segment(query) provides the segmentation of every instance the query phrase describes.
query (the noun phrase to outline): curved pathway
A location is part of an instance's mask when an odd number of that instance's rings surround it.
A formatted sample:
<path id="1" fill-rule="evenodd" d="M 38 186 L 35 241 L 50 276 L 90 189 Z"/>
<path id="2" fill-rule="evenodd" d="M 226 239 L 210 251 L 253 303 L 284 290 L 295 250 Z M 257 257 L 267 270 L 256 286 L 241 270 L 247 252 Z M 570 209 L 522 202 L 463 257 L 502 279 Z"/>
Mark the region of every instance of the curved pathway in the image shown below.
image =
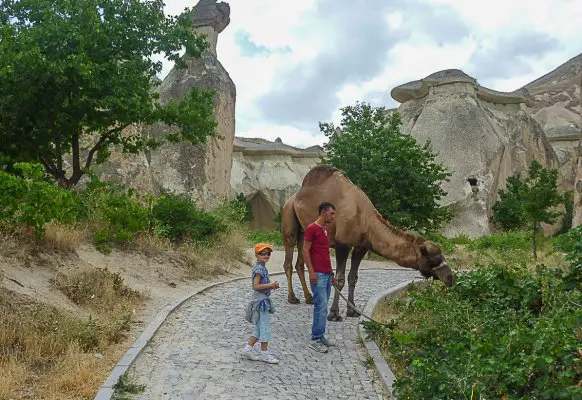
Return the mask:
<path id="1" fill-rule="evenodd" d="M 325 354 L 316 353 L 308 348 L 312 314 L 312 306 L 303 304 L 293 305 L 287 303 L 287 290 L 284 275 L 274 275 L 271 280 L 279 280 L 282 287 L 271 295 L 278 309 L 272 316 L 272 351 L 280 360 L 278 366 L 242 359 L 239 354 L 252 330 L 252 325 L 244 321 L 244 309 L 250 288 L 250 279 L 223 284 L 193 297 L 171 314 L 130 369 L 129 374 L 147 386 L 145 391 L 134 398 L 139 400 L 154 399 L 190 400 L 195 399 L 349 399 L 383 399 L 386 394 L 367 368 L 365 350 L 357 341 L 358 318 L 350 318 L 342 322 L 330 322 L 327 336 L 338 344 Z M 372 294 L 417 276 L 416 271 L 387 269 L 360 270 L 356 293 L 356 305 L 362 310 Z M 297 276 L 294 273 L 296 295 L 302 294 Z M 345 303 L 340 298 L 340 312 L 345 316 Z"/>

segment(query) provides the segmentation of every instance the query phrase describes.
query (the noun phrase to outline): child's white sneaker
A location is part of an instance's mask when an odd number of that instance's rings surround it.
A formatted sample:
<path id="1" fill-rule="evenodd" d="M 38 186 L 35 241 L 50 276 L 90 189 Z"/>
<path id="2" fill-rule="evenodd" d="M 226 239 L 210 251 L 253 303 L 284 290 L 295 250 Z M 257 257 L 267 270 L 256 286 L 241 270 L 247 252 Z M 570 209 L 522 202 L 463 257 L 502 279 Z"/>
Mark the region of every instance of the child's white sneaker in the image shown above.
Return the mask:
<path id="1" fill-rule="evenodd" d="M 268 352 L 262 352 L 259 359 L 264 362 L 271 364 L 278 364 L 279 362 L 279 360 L 271 354 Z"/>
<path id="2" fill-rule="evenodd" d="M 255 351 L 253 349 L 249 350 L 245 350 L 243 349 L 241 353 L 242 357 L 246 358 L 250 360 L 257 361 L 260 359 L 260 355 Z"/>

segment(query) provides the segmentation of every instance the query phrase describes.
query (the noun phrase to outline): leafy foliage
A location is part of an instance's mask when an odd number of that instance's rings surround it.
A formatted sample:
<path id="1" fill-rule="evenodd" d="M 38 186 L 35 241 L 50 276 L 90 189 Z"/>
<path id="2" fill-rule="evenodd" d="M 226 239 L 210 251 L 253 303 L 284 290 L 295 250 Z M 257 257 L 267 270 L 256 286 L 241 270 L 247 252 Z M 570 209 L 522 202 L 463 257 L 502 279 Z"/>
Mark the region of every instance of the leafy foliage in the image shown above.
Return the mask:
<path id="1" fill-rule="evenodd" d="M 14 166 L 24 177 L 0 172 L 0 220 L 10 226 L 24 226 L 32 228 L 39 237 L 43 232 L 45 225 L 54 220 L 67 224 L 82 223 L 89 226 L 93 234 L 93 242 L 100 251 L 107 253 L 111 251 L 111 246 L 125 246 L 131 243 L 138 234 L 150 234 L 168 238 L 177 244 L 186 241 L 200 243 L 206 243 L 218 235 L 244 223 L 246 215 L 245 204 L 235 200 L 222 202 L 210 212 L 199 209 L 193 201 L 184 195 L 165 194 L 157 198 L 147 195 L 139 195 L 133 190 L 120 185 L 101 181 L 91 172 L 85 190 L 72 191 L 58 187 L 52 182 L 46 180 L 42 166 L 38 164 L 18 163 Z"/>
<path id="2" fill-rule="evenodd" d="M 556 250 L 566 253 L 566 259 L 575 265 L 582 264 L 582 225 L 580 225 L 575 228 L 571 229 L 567 232 L 555 238 L 555 246 Z"/>
<path id="3" fill-rule="evenodd" d="M 135 234 L 139 232 L 147 232 L 151 227 L 152 220 L 149 208 L 143 205 L 140 198 L 134 190 L 128 189 L 121 185 L 100 181 L 92 174 L 91 181 L 87 184 L 87 188 L 81 194 L 85 208 L 89 212 L 83 217 L 91 218 L 95 221 L 100 221 L 96 226 L 93 239 L 98 249 L 106 253 L 110 251 L 109 245 L 126 245 L 133 239 Z"/>
<path id="4" fill-rule="evenodd" d="M 249 222 L 253 220 L 254 216 L 253 217 L 252 207 L 250 203 L 247 199 L 245 195 L 241 192 L 241 193 L 237 194 L 235 198 L 232 200 L 233 206 L 238 207 L 242 207 L 242 208 L 244 212 L 243 220 L 247 222 Z"/>
<path id="5" fill-rule="evenodd" d="M 320 129 L 329 140 L 324 146 L 327 152 L 321 161 L 343 171 L 350 180 L 364 191 L 381 214 L 398 227 L 423 231 L 431 228 L 435 229 L 453 217 L 448 207 L 440 206 L 438 202 L 446 194 L 440 186 L 441 182 L 447 181 L 451 174 L 435 161 L 436 155 L 432 152 L 429 141 L 423 145 L 418 144 L 412 136 L 400 133 L 401 118 L 397 112 L 388 117 L 383 107 L 373 107 L 365 103 L 356 103 L 356 105 L 342 108 L 342 118 L 339 128 L 330 123 L 319 123 Z"/>
<path id="6" fill-rule="evenodd" d="M 0 18 L 2 38 L 0 44 L 0 140 L 8 145 L 0 148 L 0 164 L 9 164 L 19 161 L 41 162 L 47 171 L 62 187 L 73 187 L 95 160 L 106 161 L 111 146 L 118 145 L 128 154 L 159 146 L 166 139 L 173 142 L 186 141 L 194 144 L 205 141 L 207 136 L 214 136 L 213 93 L 195 89 L 186 94 L 183 100 L 162 104 L 155 90 L 158 80 L 156 76 L 162 69 L 162 63 L 151 58 L 160 52 L 179 67 L 186 67 L 186 61 L 178 54 L 185 47 L 186 57 L 199 57 L 208 46 L 206 38 L 193 34 L 188 9 L 177 17 L 166 17 L 163 12 L 164 2 L 157 0 L 95 0 L 73 1 L 39 0 L 7 0 L 0 3 Z M 124 129 L 133 124 L 151 125 L 159 122 L 176 127 L 177 131 L 157 139 L 147 137 L 135 129 Z M 64 158 L 69 153 L 72 158 L 72 172 L 66 177 Z"/>
<path id="7" fill-rule="evenodd" d="M 506 230 L 526 229 L 531 232 L 534 258 L 536 257 L 536 243 L 535 236 L 541 223 L 553 224 L 561 213 L 551 210 L 563 202 L 563 196 L 557 191 L 557 170 L 543 168 L 537 161 L 533 159 L 527 172 L 527 176 L 522 178 L 518 174 L 508 178 L 506 190 L 499 190 L 500 199 L 493 205 L 493 221 Z"/>
<path id="8" fill-rule="evenodd" d="M 45 179 L 42 166 L 23 163 L 17 163 L 13 166 L 25 176 L 20 177 L 0 171 L 0 219 L 13 226 L 24 225 L 34 228 L 36 235 L 42 235 L 45 224 L 53 220 L 65 223 L 74 223 L 81 208 L 81 203 L 76 193 L 60 189 Z"/>
<path id="9" fill-rule="evenodd" d="M 468 244 L 467 248 L 472 251 L 476 251 L 489 249 L 493 249 L 499 251 L 526 250 L 530 248 L 530 238 L 526 232 L 507 232 L 499 234 L 484 236 L 475 239 Z"/>
<path id="10" fill-rule="evenodd" d="M 251 233 L 251 240 L 253 243 L 257 243 L 261 242 L 270 244 L 274 246 L 282 246 L 283 242 L 280 230 L 275 230 L 271 231 L 255 231 Z"/>
<path id="11" fill-rule="evenodd" d="M 225 230 L 224 226 L 216 217 L 197 208 L 194 202 L 190 199 L 183 195 L 167 194 L 160 197 L 153 208 L 153 217 L 162 223 L 165 228 L 165 236 L 174 241 L 179 243 L 188 240 L 198 242 L 206 240 L 216 234 Z"/>
<path id="12" fill-rule="evenodd" d="M 389 328 L 376 326 L 373 335 L 396 369 L 395 396 L 405 399 L 446 398 L 450 399 L 475 398 L 533 399 L 569 399 L 582 397 L 582 388 L 578 384 L 582 376 L 580 369 L 580 323 L 582 319 L 582 293 L 579 286 L 565 286 L 571 273 L 541 268 L 534 272 L 521 268 L 509 268 L 500 264 L 458 275 L 457 284 L 448 290 L 439 285 L 429 285 L 409 292 L 410 301 L 395 303 L 396 312 Z"/>

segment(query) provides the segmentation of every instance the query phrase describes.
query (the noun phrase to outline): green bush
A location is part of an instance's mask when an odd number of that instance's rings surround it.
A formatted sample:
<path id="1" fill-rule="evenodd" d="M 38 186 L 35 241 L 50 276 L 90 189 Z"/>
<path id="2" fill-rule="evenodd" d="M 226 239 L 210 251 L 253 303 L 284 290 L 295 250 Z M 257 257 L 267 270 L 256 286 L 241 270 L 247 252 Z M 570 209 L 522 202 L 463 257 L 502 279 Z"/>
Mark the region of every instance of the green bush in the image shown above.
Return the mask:
<path id="1" fill-rule="evenodd" d="M 56 220 L 63 223 L 74 223 L 77 219 L 81 208 L 81 204 L 76 193 L 58 187 L 52 183 L 45 180 L 42 166 L 26 163 L 18 163 L 13 166 L 22 173 L 23 177 L 13 175 L 0 171 L 0 220 L 6 221 L 10 225 L 23 225 L 34 228 L 36 234 L 41 235 L 44 230 L 44 225 L 52 220 Z"/>
<path id="2" fill-rule="evenodd" d="M 149 208 L 143 205 L 141 200 L 133 189 L 127 189 L 121 185 L 100 181 L 93 175 L 86 189 L 80 193 L 86 211 L 83 218 L 91 218 L 102 223 L 96 224 L 93 239 L 98 249 L 107 252 L 109 245 L 124 245 L 129 243 L 137 232 L 147 232 L 151 227 L 151 212 Z"/>
<path id="3" fill-rule="evenodd" d="M 396 311 L 391 322 L 386 325 L 376 324 L 369 332 L 374 336 L 396 371 L 394 389 L 396 397 L 404 399 L 425 399 L 429 398 L 450 399 L 480 398 L 487 399 L 565 399 L 582 398 L 582 388 L 578 384 L 581 378 L 579 353 L 582 315 L 582 293 L 579 286 L 568 284 L 573 273 L 540 268 L 534 272 L 521 268 L 509 268 L 499 265 L 493 265 L 459 275 L 455 286 L 447 289 L 440 285 L 427 285 L 409 292 L 410 302 L 392 302 Z"/>
<path id="4" fill-rule="evenodd" d="M 554 246 L 556 250 L 566 253 L 566 259 L 574 264 L 582 264 L 582 225 L 571 229 L 562 235 L 558 236 L 554 239 Z"/>
<path id="5" fill-rule="evenodd" d="M 274 246 L 282 246 L 283 244 L 282 238 L 280 230 L 274 230 L 272 231 L 255 231 L 251 233 L 251 239 L 253 243 L 257 243 L 261 242 L 270 244 Z"/>
<path id="6" fill-rule="evenodd" d="M 225 230 L 226 226 L 221 220 L 214 215 L 198 209 L 192 200 L 183 195 L 167 194 L 160 197 L 157 201 L 152 210 L 154 219 L 159 220 L 164 227 L 168 238 L 178 243 L 189 240 L 196 242 L 204 242 L 214 235 Z"/>
<path id="7" fill-rule="evenodd" d="M 467 248 L 472 251 L 477 251 L 489 249 L 499 251 L 524 250 L 529 250 L 531 247 L 531 236 L 525 232 L 506 232 L 504 233 L 480 237 L 475 239 L 468 244 Z"/>

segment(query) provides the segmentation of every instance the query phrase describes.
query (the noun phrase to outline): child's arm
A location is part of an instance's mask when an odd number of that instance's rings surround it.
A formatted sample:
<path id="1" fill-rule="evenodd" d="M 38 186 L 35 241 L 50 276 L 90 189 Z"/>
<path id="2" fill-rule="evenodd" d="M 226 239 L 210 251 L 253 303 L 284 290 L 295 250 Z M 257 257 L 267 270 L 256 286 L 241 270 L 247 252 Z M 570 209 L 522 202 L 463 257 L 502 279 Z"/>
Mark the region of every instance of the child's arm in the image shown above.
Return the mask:
<path id="1" fill-rule="evenodd" d="M 260 284 L 261 275 L 260 274 L 256 274 L 253 282 L 253 286 L 254 290 L 275 289 L 279 288 L 279 285 L 277 281 L 276 281 L 272 283 L 264 284 Z"/>

